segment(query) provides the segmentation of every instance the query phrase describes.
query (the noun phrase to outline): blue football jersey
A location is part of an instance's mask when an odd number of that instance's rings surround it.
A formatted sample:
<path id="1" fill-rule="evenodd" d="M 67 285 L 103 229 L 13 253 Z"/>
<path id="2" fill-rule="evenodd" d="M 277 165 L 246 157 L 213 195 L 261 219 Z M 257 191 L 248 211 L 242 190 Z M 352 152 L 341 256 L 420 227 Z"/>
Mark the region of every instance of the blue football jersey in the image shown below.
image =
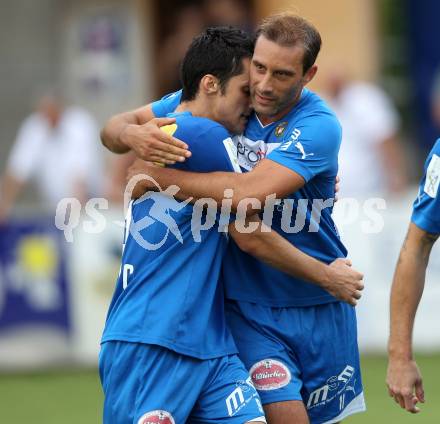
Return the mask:
<path id="1" fill-rule="evenodd" d="M 427 158 L 424 169 L 424 175 L 420 184 L 418 196 L 413 205 L 412 222 L 422 229 L 430 233 L 436 234 L 440 234 L 440 196 L 439 192 L 440 178 L 440 139 L 438 139 Z"/>
<path id="2" fill-rule="evenodd" d="M 262 158 L 268 158 L 294 171 L 304 178 L 305 184 L 301 189 L 281 201 L 274 210 L 273 216 L 261 216 L 269 225 L 298 248 L 319 260 L 329 263 L 339 257 L 346 257 L 347 251 L 340 239 L 332 217 L 335 180 L 338 169 L 338 156 L 341 139 L 341 127 L 335 115 L 321 98 L 305 88 L 299 101 L 291 111 L 280 120 L 264 126 L 255 113 L 251 116 L 244 134 L 232 137 L 236 148 L 238 161 L 243 171 L 251 171 Z M 270 306 L 308 306 L 332 302 L 337 300 L 327 292 L 316 285 L 290 276 L 271 267 L 240 250 L 232 241 L 224 260 L 223 275 L 227 298 Z M 180 100 L 180 91 L 167 96 L 153 104 L 153 112 L 158 117 L 176 108 Z"/>
<path id="3" fill-rule="evenodd" d="M 179 202 L 173 196 L 173 186 L 165 191 L 149 193 L 132 203 L 127 218 L 125 241 L 121 269 L 109 310 L 103 335 L 102 342 L 115 340 L 159 345 L 180 353 L 202 359 L 206 359 L 236 353 L 236 347 L 225 324 L 223 287 L 219 280 L 222 260 L 228 242 L 224 232 L 219 232 L 220 218 L 215 207 L 211 213 L 200 207 L 199 211 L 189 202 Z M 175 114 L 176 123 L 168 127 L 168 132 L 185 141 L 190 147 L 193 155 L 186 162 L 174 166 L 184 170 L 199 172 L 228 171 L 241 171 L 230 159 L 237 160 L 231 150 L 232 142 L 226 130 L 220 125 L 208 119 L 193 116 L 188 112 Z M 205 225 L 210 218 L 212 225 Z"/>

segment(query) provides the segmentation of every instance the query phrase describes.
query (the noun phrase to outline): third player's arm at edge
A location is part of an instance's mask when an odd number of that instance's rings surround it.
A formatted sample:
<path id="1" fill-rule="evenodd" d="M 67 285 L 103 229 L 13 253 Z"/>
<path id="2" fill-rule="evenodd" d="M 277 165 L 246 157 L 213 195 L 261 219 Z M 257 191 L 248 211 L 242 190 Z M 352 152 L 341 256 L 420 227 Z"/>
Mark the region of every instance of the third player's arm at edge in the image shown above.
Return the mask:
<path id="1" fill-rule="evenodd" d="M 131 111 L 126 112 L 115 115 L 107 121 L 100 134 L 103 145 L 109 150 L 114 153 L 125 153 L 131 150 L 140 158 L 144 160 L 166 164 L 173 164 L 177 162 L 183 162 L 190 154 L 188 147 L 185 143 L 171 136 L 160 130 L 161 126 L 172 124 L 175 122 L 175 118 L 155 118 L 152 108 L 150 104 Z"/>
<path id="2" fill-rule="evenodd" d="M 420 412 L 416 405 L 418 401 L 423 402 L 424 398 L 422 379 L 421 375 L 413 356 L 412 345 L 412 334 L 416 312 L 423 292 L 427 265 L 432 247 L 438 236 L 424 231 L 411 222 L 405 241 L 401 250 L 392 285 L 390 305 L 390 336 L 388 348 L 389 354 L 389 362 L 387 376 L 387 383 L 390 394 L 402 408 L 414 413 Z"/>
<path id="3" fill-rule="evenodd" d="M 357 300 L 361 297 L 361 290 L 363 289 L 362 274 L 351 268 L 351 263 L 346 259 L 338 259 L 329 265 L 319 261 L 298 249 L 275 231 L 271 231 L 266 227 L 264 231 L 260 231 L 265 225 L 256 214 L 247 218 L 246 226 L 252 225 L 256 228 L 251 232 L 238 231 L 234 222 L 229 225 L 229 233 L 240 249 L 273 267 L 295 277 L 303 279 L 316 284 L 330 292 L 333 296 L 354 306 L 357 304 Z"/>
<path id="4" fill-rule="evenodd" d="M 183 200 L 193 196 L 194 200 L 208 198 L 215 200 L 220 207 L 225 196 L 224 189 L 232 189 L 233 193 L 232 202 L 232 210 L 242 212 L 249 216 L 263 209 L 268 196 L 273 198 L 282 199 L 301 188 L 305 183 L 303 177 L 288 168 L 269 159 L 263 159 L 252 171 L 245 173 L 217 172 L 203 174 L 166 168 L 155 168 L 145 164 L 142 171 L 158 182 L 162 189 L 174 184 L 180 189 L 176 197 Z M 145 180 L 144 192 L 153 188 Z"/>

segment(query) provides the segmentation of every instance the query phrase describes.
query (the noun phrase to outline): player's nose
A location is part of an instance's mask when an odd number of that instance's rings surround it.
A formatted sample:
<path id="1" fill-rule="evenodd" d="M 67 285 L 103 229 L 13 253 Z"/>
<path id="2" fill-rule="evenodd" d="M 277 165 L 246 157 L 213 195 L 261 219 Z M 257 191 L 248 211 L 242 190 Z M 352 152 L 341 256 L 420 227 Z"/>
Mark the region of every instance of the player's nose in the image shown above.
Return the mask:
<path id="1" fill-rule="evenodd" d="M 273 92 L 272 87 L 270 75 L 265 75 L 263 79 L 259 82 L 258 87 L 260 94 L 265 95 L 269 95 Z"/>

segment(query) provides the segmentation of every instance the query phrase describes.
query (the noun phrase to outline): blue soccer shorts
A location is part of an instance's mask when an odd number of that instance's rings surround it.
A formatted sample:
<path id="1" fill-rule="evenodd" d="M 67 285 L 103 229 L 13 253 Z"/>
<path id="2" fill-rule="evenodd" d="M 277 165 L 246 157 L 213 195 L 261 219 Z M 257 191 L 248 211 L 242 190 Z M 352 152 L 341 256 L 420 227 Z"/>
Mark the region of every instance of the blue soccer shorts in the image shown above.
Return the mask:
<path id="1" fill-rule="evenodd" d="M 337 302 L 309 307 L 274 308 L 245 302 L 228 300 L 226 304 L 227 319 L 238 348 L 240 358 L 248 369 L 255 387 L 258 391 L 263 404 L 294 400 L 303 401 L 312 424 L 328 424 L 338 422 L 350 415 L 365 410 L 357 338 L 356 317 L 354 307 L 342 302 Z"/>
<path id="2" fill-rule="evenodd" d="M 199 424 L 222 423 L 241 424 L 252 421 L 265 421 L 261 402 L 244 366 L 237 356 L 233 355 L 207 360 L 201 360 L 180 354 L 160 346 L 116 341 L 102 343 L 99 361 L 99 371 L 104 393 L 104 424 L 148 424 L 152 423 L 169 424 Z"/>

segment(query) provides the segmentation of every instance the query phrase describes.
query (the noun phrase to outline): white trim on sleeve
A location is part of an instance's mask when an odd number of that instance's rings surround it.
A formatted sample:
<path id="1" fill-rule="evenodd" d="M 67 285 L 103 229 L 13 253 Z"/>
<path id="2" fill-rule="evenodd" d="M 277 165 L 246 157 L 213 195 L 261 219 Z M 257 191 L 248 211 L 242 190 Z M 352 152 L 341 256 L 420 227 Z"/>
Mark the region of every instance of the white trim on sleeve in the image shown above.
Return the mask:
<path id="1" fill-rule="evenodd" d="M 432 198 L 436 198 L 440 182 L 440 156 L 433 154 L 427 169 L 424 190 L 425 193 Z"/>

